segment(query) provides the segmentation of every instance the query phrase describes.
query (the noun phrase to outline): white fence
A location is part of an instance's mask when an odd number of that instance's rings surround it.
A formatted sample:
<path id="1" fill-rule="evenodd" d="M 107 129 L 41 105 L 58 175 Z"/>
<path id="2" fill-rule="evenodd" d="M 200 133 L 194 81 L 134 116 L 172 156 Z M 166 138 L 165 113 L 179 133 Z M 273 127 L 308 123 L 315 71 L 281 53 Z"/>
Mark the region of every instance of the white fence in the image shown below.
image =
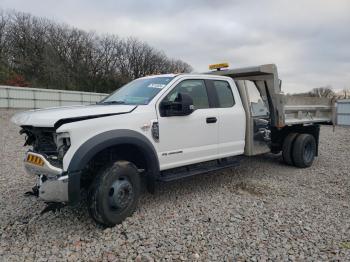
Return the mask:
<path id="1" fill-rule="evenodd" d="M 339 125 L 343 125 L 350 126 L 350 99 L 346 99 L 342 100 L 338 100 L 337 103 L 337 124 Z"/>
<path id="2" fill-rule="evenodd" d="M 32 109 L 50 107 L 73 105 L 90 104 L 95 103 L 103 99 L 107 94 L 101 93 L 96 93 L 84 92 L 61 90 L 43 89 L 22 87 L 2 86 L 0 84 L 0 108 L 28 108 Z"/>

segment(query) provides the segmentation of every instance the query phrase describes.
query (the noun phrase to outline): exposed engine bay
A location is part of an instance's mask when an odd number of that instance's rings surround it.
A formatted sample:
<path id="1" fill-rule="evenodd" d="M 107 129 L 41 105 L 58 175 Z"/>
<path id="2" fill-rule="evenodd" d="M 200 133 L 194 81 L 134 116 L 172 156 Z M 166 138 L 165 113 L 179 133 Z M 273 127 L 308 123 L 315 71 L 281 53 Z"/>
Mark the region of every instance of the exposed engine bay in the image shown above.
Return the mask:
<path id="1" fill-rule="evenodd" d="M 49 162 L 53 165 L 57 167 L 62 167 L 62 161 L 65 154 L 70 146 L 70 141 L 69 134 L 63 133 L 57 134 L 55 128 L 44 127 L 22 126 L 20 134 L 26 134 L 25 142 L 24 146 L 32 146 L 32 151 L 40 154 L 44 155 Z"/>

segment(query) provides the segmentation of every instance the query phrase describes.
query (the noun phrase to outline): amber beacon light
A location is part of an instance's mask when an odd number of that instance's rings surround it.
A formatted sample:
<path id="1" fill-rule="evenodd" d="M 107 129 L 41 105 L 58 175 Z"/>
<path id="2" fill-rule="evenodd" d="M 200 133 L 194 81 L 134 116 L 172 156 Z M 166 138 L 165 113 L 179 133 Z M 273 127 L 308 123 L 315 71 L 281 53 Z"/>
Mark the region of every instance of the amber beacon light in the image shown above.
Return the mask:
<path id="1" fill-rule="evenodd" d="M 229 64 L 227 63 L 221 63 L 217 64 L 213 64 L 209 65 L 209 70 L 215 70 L 215 69 L 219 71 L 223 68 L 228 68 L 229 66 Z"/>

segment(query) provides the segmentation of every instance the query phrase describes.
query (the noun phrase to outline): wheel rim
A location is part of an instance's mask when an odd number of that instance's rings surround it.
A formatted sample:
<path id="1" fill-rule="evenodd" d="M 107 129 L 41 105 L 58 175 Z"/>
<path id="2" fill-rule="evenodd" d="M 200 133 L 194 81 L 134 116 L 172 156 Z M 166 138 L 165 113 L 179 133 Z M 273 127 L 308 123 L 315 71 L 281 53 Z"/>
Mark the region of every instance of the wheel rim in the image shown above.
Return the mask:
<path id="1" fill-rule="evenodd" d="M 118 210 L 124 209 L 130 205 L 134 197 L 134 194 L 132 185 L 128 179 L 123 177 L 119 177 L 111 186 L 109 190 L 109 205 L 111 209 L 120 211 Z"/>
<path id="2" fill-rule="evenodd" d="M 304 160 L 307 162 L 313 161 L 312 160 L 314 156 L 314 152 L 313 147 L 311 143 L 306 143 L 304 149 Z"/>

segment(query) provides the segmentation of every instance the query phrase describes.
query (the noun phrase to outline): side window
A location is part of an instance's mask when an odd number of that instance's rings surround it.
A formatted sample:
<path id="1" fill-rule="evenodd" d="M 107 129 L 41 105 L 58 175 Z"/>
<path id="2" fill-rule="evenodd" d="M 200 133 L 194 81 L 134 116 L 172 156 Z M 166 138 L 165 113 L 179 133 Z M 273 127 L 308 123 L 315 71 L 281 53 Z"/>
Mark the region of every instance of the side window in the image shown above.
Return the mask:
<path id="1" fill-rule="evenodd" d="M 213 80 L 213 86 L 217 94 L 219 104 L 218 107 L 223 108 L 225 108 L 232 107 L 235 103 L 232 91 L 230 86 L 228 82 L 226 81 L 217 80 Z"/>
<path id="2" fill-rule="evenodd" d="M 266 116 L 269 114 L 269 110 L 259 91 L 254 82 L 250 81 L 246 80 L 248 81 L 245 81 L 245 85 L 246 85 L 248 93 L 250 103 L 251 111 L 253 117 L 258 116 Z"/>
<path id="3" fill-rule="evenodd" d="M 203 80 L 185 80 L 180 83 L 166 96 L 165 101 L 171 101 L 171 102 L 175 101 L 176 97 L 177 97 L 178 93 L 181 93 L 189 95 L 193 100 L 195 110 L 196 109 L 198 109 L 209 108 L 209 104 L 208 97 L 205 84 Z"/>

